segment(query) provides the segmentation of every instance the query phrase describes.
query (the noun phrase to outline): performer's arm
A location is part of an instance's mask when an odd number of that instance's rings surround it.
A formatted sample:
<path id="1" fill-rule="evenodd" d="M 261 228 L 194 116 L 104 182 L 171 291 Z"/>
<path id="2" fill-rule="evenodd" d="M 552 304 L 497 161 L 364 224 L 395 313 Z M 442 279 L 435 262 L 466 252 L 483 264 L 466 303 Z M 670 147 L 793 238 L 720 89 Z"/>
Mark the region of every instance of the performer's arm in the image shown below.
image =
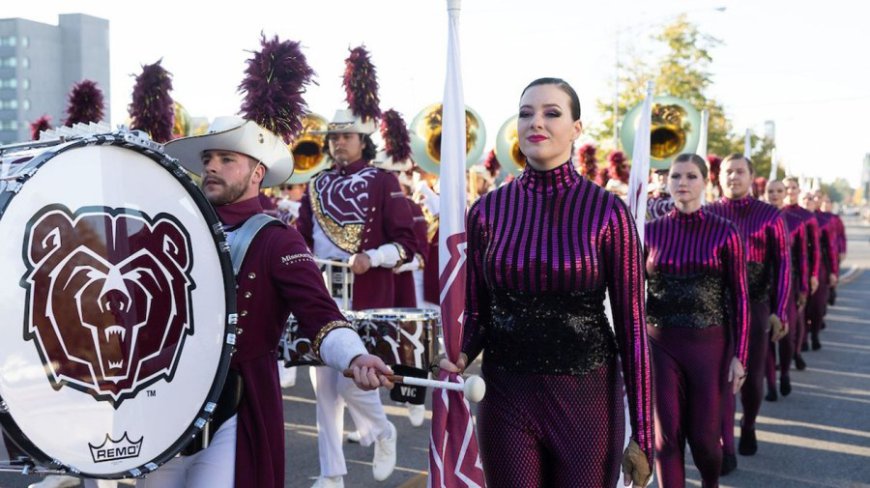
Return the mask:
<path id="1" fill-rule="evenodd" d="M 737 229 L 732 225 L 732 232 L 728 237 L 723 250 L 723 262 L 726 281 L 731 291 L 732 304 L 731 309 L 735 311 L 733 322 L 733 339 L 736 346 L 735 355 L 745 368 L 747 363 L 750 315 L 749 310 L 749 301 L 746 274 L 745 247 Z"/>
<path id="2" fill-rule="evenodd" d="M 644 273 L 641 245 L 634 220 L 625 204 L 619 198 L 613 198 L 613 206 L 609 220 L 603 230 L 600 251 L 603 267 L 601 274 L 606 277 L 617 341 L 622 365 L 632 430 L 632 438 L 640 447 L 652 464 L 654 452 L 651 363 L 646 331 Z"/>
<path id="3" fill-rule="evenodd" d="M 491 320 L 490 299 L 483 272 L 483 256 L 489 236 L 481 215 L 481 200 L 479 199 L 471 208 L 466 218 L 467 253 L 466 272 L 466 295 L 464 317 L 462 352 L 466 354 L 469 365 L 483 349 L 485 344 L 486 328 Z"/>
<path id="4" fill-rule="evenodd" d="M 382 267 L 391 268 L 409 261 L 413 258 L 417 250 L 416 240 L 413 227 L 413 220 L 407 199 L 401 191 L 398 180 L 394 175 L 385 173 L 381 177 L 381 195 L 378 196 L 380 211 L 385 212 L 382 216 L 385 236 L 387 243 L 373 249 L 366 249 L 362 251 L 370 257 L 372 267 Z M 377 205 L 372 207 L 372 211 L 377 211 Z"/>
<path id="5" fill-rule="evenodd" d="M 313 217 L 311 203 L 310 185 L 306 188 L 299 210 L 299 215 L 296 221 L 296 227 L 302 236 L 309 249 L 314 249 L 313 234 Z"/>
<path id="6" fill-rule="evenodd" d="M 799 278 L 799 293 L 805 297 L 809 295 L 809 266 L 808 247 L 806 230 L 806 226 L 800 223 L 800 228 L 795 234 L 795 243 L 793 243 L 793 248 L 796 248 L 798 252 L 798 262 L 800 263 Z"/>
<path id="7" fill-rule="evenodd" d="M 783 217 L 778 214 L 774 224 L 770 226 L 767 242 L 771 247 L 769 255 L 773 258 L 774 286 L 773 296 L 775 300 L 772 310 L 783 323 L 787 322 L 786 314 L 788 298 L 791 292 L 791 264 L 788 233 Z"/>
<path id="8" fill-rule="evenodd" d="M 817 221 L 814 216 L 813 218 L 807 220 L 807 239 L 809 256 L 810 274 L 810 278 L 814 278 L 818 281 L 820 258 L 820 228 Z"/>
<path id="9" fill-rule="evenodd" d="M 270 229 L 272 240 L 269 255 L 272 278 L 282 297 L 290 306 L 291 311 L 299 322 L 301 332 L 311 340 L 315 351 L 326 364 L 337 369 L 346 369 L 354 357 L 367 353 L 358 335 L 339 310 L 327 291 L 321 273 L 301 236 L 295 229 L 288 229 L 277 232 Z"/>

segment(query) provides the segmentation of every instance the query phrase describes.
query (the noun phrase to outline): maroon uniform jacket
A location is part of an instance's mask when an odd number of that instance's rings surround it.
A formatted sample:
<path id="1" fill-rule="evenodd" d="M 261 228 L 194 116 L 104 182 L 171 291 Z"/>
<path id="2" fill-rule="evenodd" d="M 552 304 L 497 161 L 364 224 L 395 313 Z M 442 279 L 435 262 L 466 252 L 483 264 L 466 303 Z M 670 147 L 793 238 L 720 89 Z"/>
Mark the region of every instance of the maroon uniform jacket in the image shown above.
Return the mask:
<path id="1" fill-rule="evenodd" d="M 244 392 L 238 411 L 235 481 L 235 487 L 284 488 L 284 430 L 282 401 L 276 362 L 278 342 L 290 312 L 298 319 L 302 333 L 313 341 L 324 326 L 345 319 L 326 290 L 321 274 L 300 234 L 294 229 L 282 225 L 264 227 L 252 241 L 237 277 L 237 308 L 238 316 L 236 351 L 231 360 L 231 368 L 239 373 L 244 383 Z M 215 207 L 227 231 L 232 231 L 252 216 L 264 212 L 257 197 L 237 203 Z"/>
<path id="2" fill-rule="evenodd" d="M 413 220 L 413 227 L 416 240 L 416 254 L 422 261 L 424 268 L 427 264 L 427 253 L 429 245 L 427 237 L 428 226 L 421 207 L 416 203 L 408 199 Z M 395 275 L 395 307 L 417 307 L 418 305 L 416 298 L 416 287 L 412 270 Z"/>
<path id="3" fill-rule="evenodd" d="M 302 201 L 297 227 L 310 248 L 314 249 L 313 231 L 315 219 L 332 242 L 338 247 L 351 254 L 377 248 L 383 244 L 394 243 L 399 248 L 400 264 L 411 260 L 417 250 L 409 201 L 401 191 L 398 180 L 393 174 L 370 166 L 368 161 L 361 160 L 343 167 L 336 166 L 316 176 L 307 189 Z M 395 290 L 393 269 L 374 267 L 363 274 L 354 276 L 352 301 L 354 310 L 394 307 Z M 325 259 L 331 256 L 318 256 Z M 326 185 L 327 180 L 333 183 Z"/>

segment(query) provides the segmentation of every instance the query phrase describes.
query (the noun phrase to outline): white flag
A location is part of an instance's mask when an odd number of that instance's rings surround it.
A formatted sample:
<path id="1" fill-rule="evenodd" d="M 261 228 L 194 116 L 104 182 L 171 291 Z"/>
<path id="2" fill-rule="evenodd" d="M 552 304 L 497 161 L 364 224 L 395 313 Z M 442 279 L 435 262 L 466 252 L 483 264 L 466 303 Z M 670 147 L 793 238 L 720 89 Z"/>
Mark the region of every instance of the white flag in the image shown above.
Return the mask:
<path id="1" fill-rule="evenodd" d="M 651 108 L 652 104 L 653 82 L 649 81 L 647 85 L 646 95 L 643 104 L 637 129 L 635 133 L 635 138 L 632 156 L 632 162 L 629 185 L 629 207 L 637 227 L 640 243 L 644 238 L 644 228 L 647 210 L 647 188 L 649 179 L 650 165 Z"/>
<path id="2" fill-rule="evenodd" d="M 768 180 L 772 181 L 777 179 L 778 164 L 777 153 L 775 146 L 771 151 L 771 169 L 770 174 Z"/>
<path id="3" fill-rule="evenodd" d="M 752 149 L 751 140 L 751 133 L 750 129 L 746 129 L 744 143 L 744 156 L 750 158 L 751 158 L 751 147 Z"/>

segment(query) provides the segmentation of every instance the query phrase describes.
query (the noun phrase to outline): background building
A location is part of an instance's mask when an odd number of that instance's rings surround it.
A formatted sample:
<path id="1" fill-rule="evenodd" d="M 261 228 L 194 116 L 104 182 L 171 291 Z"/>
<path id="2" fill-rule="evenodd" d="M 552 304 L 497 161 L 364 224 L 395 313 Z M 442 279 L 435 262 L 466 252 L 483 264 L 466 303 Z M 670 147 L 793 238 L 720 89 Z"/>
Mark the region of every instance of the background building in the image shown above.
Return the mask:
<path id="1" fill-rule="evenodd" d="M 30 123 L 46 113 L 52 117 L 52 127 L 62 124 L 66 117 L 67 97 L 73 84 L 84 79 L 94 80 L 103 92 L 106 122 L 108 122 L 110 105 L 109 26 L 108 20 L 82 14 L 61 14 L 57 26 L 18 18 L 0 19 L 0 144 L 30 140 Z"/>

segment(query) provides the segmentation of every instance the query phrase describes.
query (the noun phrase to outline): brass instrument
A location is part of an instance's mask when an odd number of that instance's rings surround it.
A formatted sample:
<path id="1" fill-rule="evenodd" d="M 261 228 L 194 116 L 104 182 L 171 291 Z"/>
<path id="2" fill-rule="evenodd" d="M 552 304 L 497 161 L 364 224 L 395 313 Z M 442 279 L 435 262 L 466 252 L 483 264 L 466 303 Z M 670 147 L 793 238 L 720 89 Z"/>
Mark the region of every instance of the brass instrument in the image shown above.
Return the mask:
<path id="1" fill-rule="evenodd" d="M 313 113 L 308 113 L 302 117 L 302 129 L 291 147 L 294 163 L 294 173 L 286 183 L 291 184 L 306 183 L 315 175 L 329 166 L 329 161 L 323 149 L 326 137 L 328 122 L 323 116 Z"/>
<path id="2" fill-rule="evenodd" d="M 441 147 L 442 103 L 436 103 L 425 108 L 416 115 L 409 126 L 412 154 L 415 163 L 427 172 L 440 175 Z M 478 161 L 482 156 L 486 139 L 485 127 L 482 119 L 474 110 L 466 106 L 466 168 Z"/>
<path id="3" fill-rule="evenodd" d="M 522 173 L 526 165 L 526 160 L 525 156 L 520 149 L 518 135 L 518 130 L 517 126 L 518 116 L 514 115 L 507 120 L 501 127 L 496 138 L 496 144 L 495 149 L 496 157 L 501 165 L 510 174 L 517 176 Z"/>
<path id="4" fill-rule="evenodd" d="M 650 169 L 667 169 L 674 157 L 682 153 L 695 153 L 700 137 L 701 116 L 697 109 L 684 100 L 669 96 L 653 97 L 652 106 L 650 145 Z M 620 138 L 625 153 L 631 158 L 634 147 L 635 135 L 641 113 L 642 102 L 631 109 L 624 118 Z"/>

